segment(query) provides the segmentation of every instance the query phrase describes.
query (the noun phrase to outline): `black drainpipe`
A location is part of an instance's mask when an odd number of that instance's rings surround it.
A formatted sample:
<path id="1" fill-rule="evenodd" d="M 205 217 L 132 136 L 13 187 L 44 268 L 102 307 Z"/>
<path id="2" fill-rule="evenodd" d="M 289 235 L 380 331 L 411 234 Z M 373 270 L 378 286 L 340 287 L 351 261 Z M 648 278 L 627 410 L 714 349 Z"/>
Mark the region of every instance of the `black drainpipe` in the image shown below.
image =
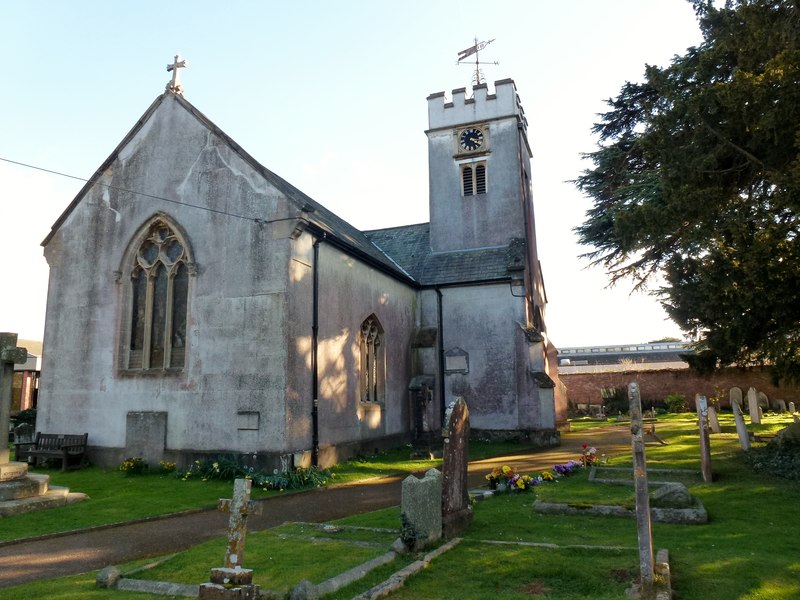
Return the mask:
<path id="1" fill-rule="evenodd" d="M 439 288 L 436 286 L 438 319 L 437 326 L 438 327 L 437 336 L 439 370 L 439 383 L 440 407 L 440 412 L 441 426 L 444 427 L 445 415 L 445 366 L 443 340 L 443 296 Z"/>
<path id="2" fill-rule="evenodd" d="M 312 333 L 311 358 L 312 384 L 312 409 L 311 413 L 312 421 L 312 455 L 311 460 L 314 467 L 318 466 L 319 454 L 319 433 L 318 410 L 318 394 L 319 390 L 318 373 L 318 340 L 319 318 L 319 271 L 318 267 L 320 238 L 316 238 L 313 247 L 313 300 Z"/>

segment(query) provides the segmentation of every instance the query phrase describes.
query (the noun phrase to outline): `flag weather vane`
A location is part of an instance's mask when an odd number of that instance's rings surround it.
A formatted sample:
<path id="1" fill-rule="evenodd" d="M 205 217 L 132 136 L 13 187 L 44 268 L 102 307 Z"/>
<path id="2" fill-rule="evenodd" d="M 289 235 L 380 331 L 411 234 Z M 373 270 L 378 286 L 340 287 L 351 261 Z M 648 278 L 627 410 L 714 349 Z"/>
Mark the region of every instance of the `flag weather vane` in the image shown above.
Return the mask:
<path id="1" fill-rule="evenodd" d="M 476 36 L 474 39 L 474 45 L 458 53 L 457 64 L 467 64 L 461 62 L 473 55 L 475 56 L 475 72 L 473 76 L 473 85 L 478 85 L 484 81 L 483 74 L 480 68 L 480 64 L 488 64 L 499 65 L 498 61 L 490 62 L 481 62 L 479 59 L 479 52 L 494 41 L 496 40 L 494 39 L 479 42 Z"/>

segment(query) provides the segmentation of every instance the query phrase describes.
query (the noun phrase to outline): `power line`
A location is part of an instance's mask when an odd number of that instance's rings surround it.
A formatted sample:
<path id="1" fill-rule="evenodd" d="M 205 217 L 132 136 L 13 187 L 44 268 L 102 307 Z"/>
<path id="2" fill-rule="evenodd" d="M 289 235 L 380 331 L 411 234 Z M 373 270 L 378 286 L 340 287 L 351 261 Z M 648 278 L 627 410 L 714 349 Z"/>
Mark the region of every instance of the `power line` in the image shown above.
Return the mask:
<path id="1" fill-rule="evenodd" d="M 127 189 L 96 181 L 96 184 L 115 191 L 123 192 L 141 196 L 191 208 L 193 208 L 240 219 L 252 221 L 260 225 L 279 221 L 292 220 L 297 217 L 283 218 L 269 221 L 256 217 L 251 217 L 211 208 L 180 201 L 151 194 Z M 55 175 L 84 182 L 89 182 L 89 179 L 84 178 L 9 159 L 0 157 L 0 161 L 36 170 Z"/>

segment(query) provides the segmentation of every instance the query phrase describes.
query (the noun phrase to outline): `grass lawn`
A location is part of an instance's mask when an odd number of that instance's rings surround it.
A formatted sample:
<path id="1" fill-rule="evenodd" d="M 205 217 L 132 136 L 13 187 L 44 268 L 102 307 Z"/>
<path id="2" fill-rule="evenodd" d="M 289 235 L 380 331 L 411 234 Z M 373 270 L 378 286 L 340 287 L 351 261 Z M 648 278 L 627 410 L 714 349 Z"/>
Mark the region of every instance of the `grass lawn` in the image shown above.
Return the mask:
<path id="1" fill-rule="evenodd" d="M 618 518 L 544 515 L 532 512 L 533 493 L 510 493 L 476 503 L 474 525 L 463 535 L 464 541 L 413 578 L 392 598 L 476 598 L 507 599 L 541 597 L 551 600 L 595 600 L 620 597 L 638 571 L 635 521 Z M 713 483 L 686 480 L 691 492 L 703 501 L 711 519 L 707 525 L 653 524 L 654 547 L 669 548 L 674 588 L 680 600 L 795 600 L 800 598 L 800 521 L 793 516 L 800 501 L 800 483 L 753 473 L 743 458 L 730 414 L 721 416 L 725 432 L 711 437 L 713 467 L 717 477 Z M 317 583 L 342 570 L 385 551 L 395 535 L 362 530 L 332 534 L 297 524 L 249 535 L 245 565 L 255 570 L 257 580 L 268 590 L 285 590 L 304 577 Z M 699 470 L 698 438 L 693 414 L 659 419 L 659 434 L 669 445 L 647 444 L 648 466 Z M 94 589 L 94 573 L 0 590 L 0 598 L 31 599 L 45 597 L 57 600 L 159 598 L 155 596 Z M 199 583 L 207 579 L 208 569 L 222 562 L 224 540 L 213 540 L 171 558 L 155 569 L 139 573 L 137 577 Z M 548 501 L 625 503 L 633 491 L 622 486 L 606 486 L 590 483 L 584 472 L 535 489 L 539 497 Z M 399 507 L 341 519 L 340 524 L 392 528 L 399 527 Z M 367 579 L 342 590 L 329 598 L 350 598 L 381 581 L 406 563 L 394 563 L 371 574 Z M 619 549 L 539 548 L 518 543 L 613 546 Z M 629 457 L 621 456 L 612 461 L 612 467 L 630 464 Z M 778 417 L 767 417 L 765 427 L 774 425 Z"/>

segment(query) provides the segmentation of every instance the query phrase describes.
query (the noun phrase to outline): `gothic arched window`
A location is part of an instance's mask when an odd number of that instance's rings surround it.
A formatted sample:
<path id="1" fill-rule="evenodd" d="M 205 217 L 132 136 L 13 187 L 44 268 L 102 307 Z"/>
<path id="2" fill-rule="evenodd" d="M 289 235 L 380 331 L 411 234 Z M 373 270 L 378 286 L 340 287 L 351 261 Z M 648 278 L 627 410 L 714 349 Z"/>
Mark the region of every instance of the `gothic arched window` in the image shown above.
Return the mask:
<path id="1" fill-rule="evenodd" d="M 361 324 L 360 335 L 361 363 L 360 384 L 361 398 L 362 402 L 380 402 L 384 400 L 385 373 L 385 351 L 383 330 L 376 316 L 372 315 Z"/>
<path id="2" fill-rule="evenodd" d="M 127 341 L 123 350 L 123 367 L 132 370 L 163 370 L 183 368 L 185 360 L 189 276 L 193 266 L 186 242 L 164 218 L 158 217 L 150 222 L 138 237 L 129 262 L 130 285 L 127 305 L 129 318 L 123 321 L 127 323 L 123 336 Z"/>

